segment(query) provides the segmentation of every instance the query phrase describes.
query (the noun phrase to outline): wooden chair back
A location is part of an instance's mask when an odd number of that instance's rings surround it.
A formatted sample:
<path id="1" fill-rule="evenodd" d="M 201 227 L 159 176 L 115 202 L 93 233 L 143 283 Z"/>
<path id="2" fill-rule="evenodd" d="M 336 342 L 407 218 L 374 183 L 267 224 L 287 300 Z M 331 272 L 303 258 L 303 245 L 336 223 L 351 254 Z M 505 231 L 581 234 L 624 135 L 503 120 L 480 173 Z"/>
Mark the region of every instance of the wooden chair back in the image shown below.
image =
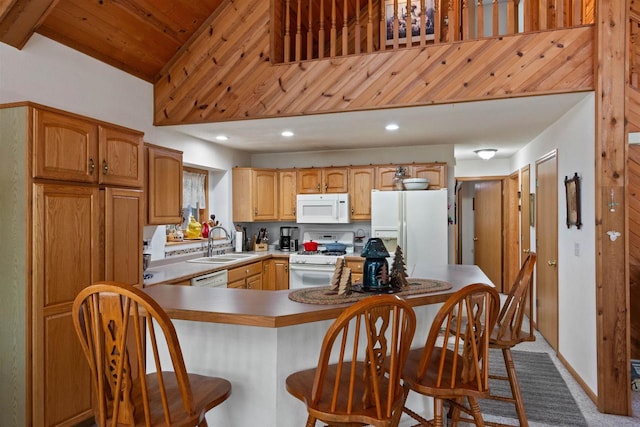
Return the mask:
<path id="1" fill-rule="evenodd" d="M 411 344 L 415 330 L 416 320 L 414 311 L 406 301 L 394 295 L 376 295 L 361 300 L 344 311 L 334 322 L 327 332 L 322 344 L 311 396 L 311 402 L 307 402 L 309 412 L 320 419 L 327 420 L 324 416 L 328 411 L 338 416 L 332 421 L 349 422 L 362 422 L 366 424 L 380 425 L 377 421 L 395 417 L 399 420 L 406 397 L 407 391 L 402 384 L 402 372 Z"/>
<path id="2" fill-rule="evenodd" d="M 499 313 L 497 323 L 496 329 L 492 337 L 492 343 L 499 343 L 505 346 L 512 346 L 524 341 L 531 341 L 535 340 L 532 318 L 533 304 L 533 281 L 534 267 L 536 262 L 537 256 L 535 252 L 530 252 L 524 262 Z M 529 329 L 527 334 L 522 327 L 525 311 L 528 315 L 529 319 Z"/>
<path id="3" fill-rule="evenodd" d="M 128 285 L 111 282 L 101 282 L 87 287 L 78 294 L 73 305 L 73 322 L 91 370 L 96 394 L 95 416 L 98 426 L 115 425 L 121 423 L 129 425 L 152 425 L 160 420 L 166 426 L 173 425 L 176 419 L 192 418 L 192 425 L 198 424 L 204 415 L 195 412 L 192 391 L 175 330 L 169 318 L 159 305 L 141 290 Z M 158 343 L 164 337 L 171 360 L 171 379 L 167 378 L 169 373 L 162 371 Z M 145 360 L 145 352 L 151 352 L 155 365 L 155 384 L 148 384 L 146 373 L 151 371 Z M 177 381 L 178 395 L 169 395 L 164 384 Z M 132 376 L 132 369 L 139 373 L 137 382 Z M 145 349 L 147 333 L 149 337 L 149 348 Z M 142 407 L 135 407 L 139 400 Z"/>
<path id="4" fill-rule="evenodd" d="M 438 311 L 430 329 L 418 366 L 417 383 L 428 385 L 430 390 L 434 395 L 449 396 L 462 396 L 475 393 L 484 394 L 488 392 L 488 361 L 489 337 L 495 324 L 500 305 L 499 294 L 489 285 L 476 283 L 467 286 L 453 294 Z M 464 323 L 457 320 L 465 318 Z"/>

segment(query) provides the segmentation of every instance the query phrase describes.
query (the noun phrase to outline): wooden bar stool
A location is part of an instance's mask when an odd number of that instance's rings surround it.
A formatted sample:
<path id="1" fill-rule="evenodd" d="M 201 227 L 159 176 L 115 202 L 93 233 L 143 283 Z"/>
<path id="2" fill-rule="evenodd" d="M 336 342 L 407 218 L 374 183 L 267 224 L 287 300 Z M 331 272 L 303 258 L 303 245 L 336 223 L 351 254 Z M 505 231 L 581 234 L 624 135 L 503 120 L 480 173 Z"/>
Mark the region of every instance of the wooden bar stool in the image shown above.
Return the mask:
<path id="1" fill-rule="evenodd" d="M 413 310 L 406 301 L 394 295 L 376 295 L 361 300 L 344 311 L 335 321 L 327 332 L 323 341 L 317 367 L 291 374 L 286 380 L 287 391 L 307 405 L 308 416 L 306 427 L 313 427 L 318 419 L 330 425 L 347 425 L 398 426 L 408 391 L 402 384 L 401 376 L 415 330 L 416 318 Z"/>
<path id="2" fill-rule="evenodd" d="M 476 425 L 483 426 L 484 422 L 476 399 L 489 397 L 489 382 L 488 362 L 489 336 L 495 324 L 500 304 L 499 296 L 493 287 L 485 284 L 473 284 L 465 287 L 449 297 L 437 313 L 432 325 L 424 347 L 411 350 L 405 366 L 403 378 L 410 390 L 434 398 L 434 418 L 431 422 L 405 406 L 404 411 L 423 425 L 432 425 L 439 427 L 444 425 L 443 405 L 446 400 L 453 409 L 453 425 L 457 425 L 457 420 L 461 411 L 471 414 Z M 463 317 L 471 320 L 466 323 L 456 321 Z M 466 397 L 469 407 L 462 405 Z"/>
<path id="3" fill-rule="evenodd" d="M 231 393 L 231 383 L 225 379 L 187 373 L 176 333 L 169 317 L 155 301 L 141 290 L 128 285 L 114 282 L 99 282 L 84 289 L 76 297 L 73 306 L 73 321 L 91 370 L 95 393 L 94 416 L 99 427 L 122 425 L 137 426 L 206 426 L 205 412 L 228 399 Z M 158 340 L 165 341 L 171 360 L 172 371 L 162 371 L 158 349 Z M 152 352 L 152 357 L 146 358 L 146 352 Z"/>

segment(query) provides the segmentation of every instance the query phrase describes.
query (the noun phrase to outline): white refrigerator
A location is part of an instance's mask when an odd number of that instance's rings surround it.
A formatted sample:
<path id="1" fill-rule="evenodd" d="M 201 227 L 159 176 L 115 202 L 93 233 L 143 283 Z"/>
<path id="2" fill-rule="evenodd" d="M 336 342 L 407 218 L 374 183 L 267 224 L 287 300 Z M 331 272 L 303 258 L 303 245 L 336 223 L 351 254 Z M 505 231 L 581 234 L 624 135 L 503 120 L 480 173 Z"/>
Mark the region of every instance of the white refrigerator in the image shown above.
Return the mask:
<path id="1" fill-rule="evenodd" d="M 371 237 L 377 237 L 382 239 L 391 257 L 393 257 L 396 246 L 400 246 L 403 252 L 407 274 L 411 277 L 416 269 L 420 271 L 422 267 L 448 264 L 448 205 L 447 189 L 436 190 L 388 191 L 372 191 L 371 200 L 372 205 L 371 218 Z"/>

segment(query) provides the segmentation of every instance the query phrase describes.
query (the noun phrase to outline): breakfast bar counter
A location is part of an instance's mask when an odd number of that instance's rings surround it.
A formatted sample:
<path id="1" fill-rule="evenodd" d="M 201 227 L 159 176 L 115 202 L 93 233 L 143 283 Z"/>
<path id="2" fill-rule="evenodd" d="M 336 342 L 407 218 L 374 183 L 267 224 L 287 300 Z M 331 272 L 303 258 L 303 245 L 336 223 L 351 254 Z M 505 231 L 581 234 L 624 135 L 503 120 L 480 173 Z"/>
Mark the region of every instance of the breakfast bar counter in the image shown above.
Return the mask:
<path id="1" fill-rule="evenodd" d="M 157 285 L 145 289 L 163 308 L 172 319 L 178 335 L 187 370 L 199 374 L 224 377 L 232 383 L 233 391 L 229 400 L 208 413 L 207 418 L 209 425 L 233 426 L 298 427 L 305 424 L 307 414 L 304 405 L 286 392 L 285 379 L 290 373 L 316 365 L 324 334 L 333 321 L 349 304 L 332 305 L 299 303 L 289 299 L 289 290 L 277 291 L 263 291 L 240 289 L 201 288 L 185 286 Z M 464 286 L 475 282 L 492 283 L 477 266 L 449 265 L 440 267 L 430 267 L 418 272 L 416 276 L 449 282 L 454 286 L 446 291 L 406 296 L 415 310 L 418 322 L 413 347 L 423 345 L 433 318 L 440 304 L 452 293 Z M 412 394 L 408 403 L 412 409 L 422 413 L 431 411 L 430 401 Z M 169 359 L 164 352 L 163 365 Z"/>

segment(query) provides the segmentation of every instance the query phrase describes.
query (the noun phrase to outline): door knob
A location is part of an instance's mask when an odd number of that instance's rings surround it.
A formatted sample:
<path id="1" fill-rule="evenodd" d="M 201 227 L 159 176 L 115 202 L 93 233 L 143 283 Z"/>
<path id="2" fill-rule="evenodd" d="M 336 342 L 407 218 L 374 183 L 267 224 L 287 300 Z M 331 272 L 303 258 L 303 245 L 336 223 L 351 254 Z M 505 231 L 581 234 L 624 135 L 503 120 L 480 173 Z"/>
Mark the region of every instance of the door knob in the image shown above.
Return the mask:
<path id="1" fill-rule="evenodd" d="M 528 254 L 530 253 L 530 249 L 523 249 L 523 253 Z"/>
<path id="2" fill-rule="evenodd" d="M 557 260 L 548 260 L 547 263 L 550 266 L 556 266 L 557 264 Z"/>
<path id="3" fill-rule="evenodd" d="M 478 241 L 478 239 L 479 238 L 475 237 L 474 236 L 473 241 Z"/>

